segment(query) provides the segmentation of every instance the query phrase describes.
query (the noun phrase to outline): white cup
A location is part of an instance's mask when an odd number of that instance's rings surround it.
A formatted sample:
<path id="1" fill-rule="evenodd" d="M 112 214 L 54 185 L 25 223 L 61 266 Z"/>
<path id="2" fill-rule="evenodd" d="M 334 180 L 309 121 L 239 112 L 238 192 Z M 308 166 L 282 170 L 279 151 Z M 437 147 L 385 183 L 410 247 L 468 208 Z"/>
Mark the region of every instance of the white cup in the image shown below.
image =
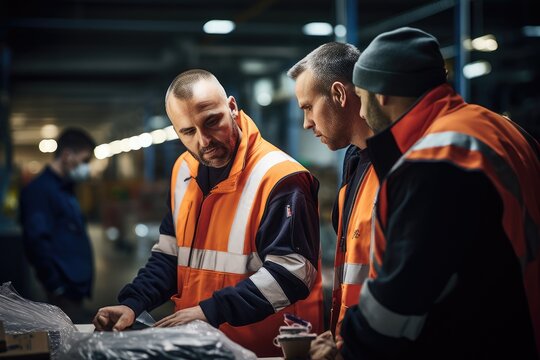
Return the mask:
<path id="1" fill-rule="evenodd" d="M 310 346 L 312 341 L 316 338 L 316 334 L 312 333 L 300 333 L 296 334 L 281 334 L 275 337 L 273 341 L 274 345 L 281 348 L 285 359 L 307 359 L 309 355 Z"/>

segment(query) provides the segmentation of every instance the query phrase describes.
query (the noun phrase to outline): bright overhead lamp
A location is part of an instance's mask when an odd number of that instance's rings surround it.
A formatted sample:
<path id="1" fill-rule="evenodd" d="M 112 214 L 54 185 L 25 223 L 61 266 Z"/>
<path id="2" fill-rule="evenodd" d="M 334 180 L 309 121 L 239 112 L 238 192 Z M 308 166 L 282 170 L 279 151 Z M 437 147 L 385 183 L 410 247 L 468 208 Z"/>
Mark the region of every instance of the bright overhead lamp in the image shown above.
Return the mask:
<path id="1" fill-rule="evenodd" d="M 302 30 L 305 35 L 316 36 L 327 36 L 333 34 L 334 30 L 331 24 L 324 22 L 313 22 L 304 25 Z"/>
<path id="2" fill-rule="evenodd" d="M 226 34 L 232 32 L 235 28 L 235 24 L 233 21 L 227 20 L 211 20 L 207 22 L 206 22 L 203 27 L 204 32 L 210 34 Z"/>
<path id="3" fill-rule="evenodd" d="M 489 74 L 490 73 L 492 68 L 490 63 L 486 61 L 478 61 L 476 62 L 470 63 L 464 66 L 463 69 L 463 74 L 465 78 L 470 79 L 478 77 Z"/>
<path id="4" fill-rule="evenodd" d="M 468 50 L 473 50 L 485 52 L 490 52 L 494 51 L 498 48 L 498 44 L 494 35 L 488 34 L 483 36 L 472 39 L 473 40 L 468 39 L 464 41 L 464 47 Z"/>

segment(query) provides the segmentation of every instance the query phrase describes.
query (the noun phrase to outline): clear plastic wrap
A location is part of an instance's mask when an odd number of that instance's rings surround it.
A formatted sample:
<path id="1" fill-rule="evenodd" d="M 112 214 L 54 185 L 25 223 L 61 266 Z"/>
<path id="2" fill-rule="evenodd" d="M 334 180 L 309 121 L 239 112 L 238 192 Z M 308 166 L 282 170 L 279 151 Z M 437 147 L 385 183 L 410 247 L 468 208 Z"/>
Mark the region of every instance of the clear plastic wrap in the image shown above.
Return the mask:
<path id="1" fill-rule="evenodd" d="M 20 334 L 37 331 L 47 331 L 49 336 L 49 342 L 51 353 L 51 358 L 55 359 L 61 348 L 69 344 L 73 335 L 77 330 L 67 315 L 59 308 L 53 305 L 28 300 L 19 295 L 9 281 L 0 286 L 0 321 L 3 322 L 6 333 L 13 334 Z"/>
<path id="2" fill-rule="evenodd" d="M 171 328 L 150 328 L 143 330 L 116 332 L 95 332 L 91 334 L 81 334 L 74 340 L 69 349 L 59 356 L 59 360 L 106 360 L 113 359 L 117 360 L 192 359 L 251 359 L 256 360 L 257 358 L 255 354 L 228 339 L 222 332 L 203 321 L 197 320 L 187 324 Z"/>

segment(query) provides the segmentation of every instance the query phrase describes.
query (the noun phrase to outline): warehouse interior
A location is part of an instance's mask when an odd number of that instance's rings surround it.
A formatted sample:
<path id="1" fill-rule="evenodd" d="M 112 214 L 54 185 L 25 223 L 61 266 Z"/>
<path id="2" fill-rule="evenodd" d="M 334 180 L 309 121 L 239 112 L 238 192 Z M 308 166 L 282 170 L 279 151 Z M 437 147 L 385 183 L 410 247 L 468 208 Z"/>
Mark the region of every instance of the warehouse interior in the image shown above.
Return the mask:
<path id="1" fill-rule="evenodd" d="M 294 96 L 294 83 L 285 75 L 288 69 L 317 46 L 330 41 L 354 43 L 361 51 L 379 33 L 403 26 L 418 27 L 435 35 L 439 40 L 449 71 L 449 81 L 461 91 L 467 101 L 480 104 L 510 117 L 540 140 L 540 16 L 534 0 L 386 0 L 227 0 L 36 0 L 20 1 L 6 0 L 0 6 L 0 235 L 0 281 L 12 281 L 21 294 L 35 300 L 44 301 L 44 295 L 24 257 L 20 241 L 21 231 L 18 222 L 18 198 L 21 188 L 40 172 L 52 157 L 46 141 L 55 138 L 62 129 L 71 126 L 85 127 L 105 150 L 91 161 L 92 179 L 78 187 L 78 198 L 89 225 L 96 266 L 94 296 L 85 304 L 90 312 L 114 302 L 121 287 L 136 275 L 137 269 L 144 264 L 159 233 L 159 226 L 165 211 L 171 166 L 184 148 L 174 133 L 167 130 L 170 124 L 164 109 L 164 94 L 171 80 L 183 70 L 201 68 L 213 72 L 242 109 L 254 119 L 265 138 L 290 154 L 314 173 L 322 184 L 319 193 L 325 288 L 331 288 L 335 234 L 331 224 L 331 211 L 339 183 L 343 151 L 331 152 L 309 131 L 302 130 L 303 116 Z M 206 26 L 210 20 L 230 20 L 233 24 L 228 33 L 214 33 Z M 134 141 L 142 134 L 151 134 L 153 141 L 148 146 Z M 154 312 L 157 318 L 170 311 L 170 303 Z M 460 69 L 468 64 L 470 72 L 464 75 Z M 119 150 L 110 151 L 112 144 L 120 146 Z"/>

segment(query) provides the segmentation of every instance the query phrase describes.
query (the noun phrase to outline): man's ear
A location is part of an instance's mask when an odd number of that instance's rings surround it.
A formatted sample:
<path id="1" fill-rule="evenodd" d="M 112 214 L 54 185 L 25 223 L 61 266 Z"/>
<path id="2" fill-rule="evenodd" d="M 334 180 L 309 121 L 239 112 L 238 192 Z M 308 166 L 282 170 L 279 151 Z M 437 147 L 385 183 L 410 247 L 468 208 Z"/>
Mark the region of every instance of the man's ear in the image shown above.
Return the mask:
<path id="1" fill-rule="evenodd" d="M 229 109 L 233 118 L 234 118 L 235 120 L 238 115 L 238 109 L 236 101 L 234 97 L 233 96 L 229 96 L 227 100 Z"/>
<path id="2" fill-rule="evenodd" d="M 333 101 L 334 101 L 342 107 L 346 107 L 345 106 L 347 99 L 347 94 L 346 89 L 343 83 L 336 81 L 331 86 L 331 96 Z"/>

